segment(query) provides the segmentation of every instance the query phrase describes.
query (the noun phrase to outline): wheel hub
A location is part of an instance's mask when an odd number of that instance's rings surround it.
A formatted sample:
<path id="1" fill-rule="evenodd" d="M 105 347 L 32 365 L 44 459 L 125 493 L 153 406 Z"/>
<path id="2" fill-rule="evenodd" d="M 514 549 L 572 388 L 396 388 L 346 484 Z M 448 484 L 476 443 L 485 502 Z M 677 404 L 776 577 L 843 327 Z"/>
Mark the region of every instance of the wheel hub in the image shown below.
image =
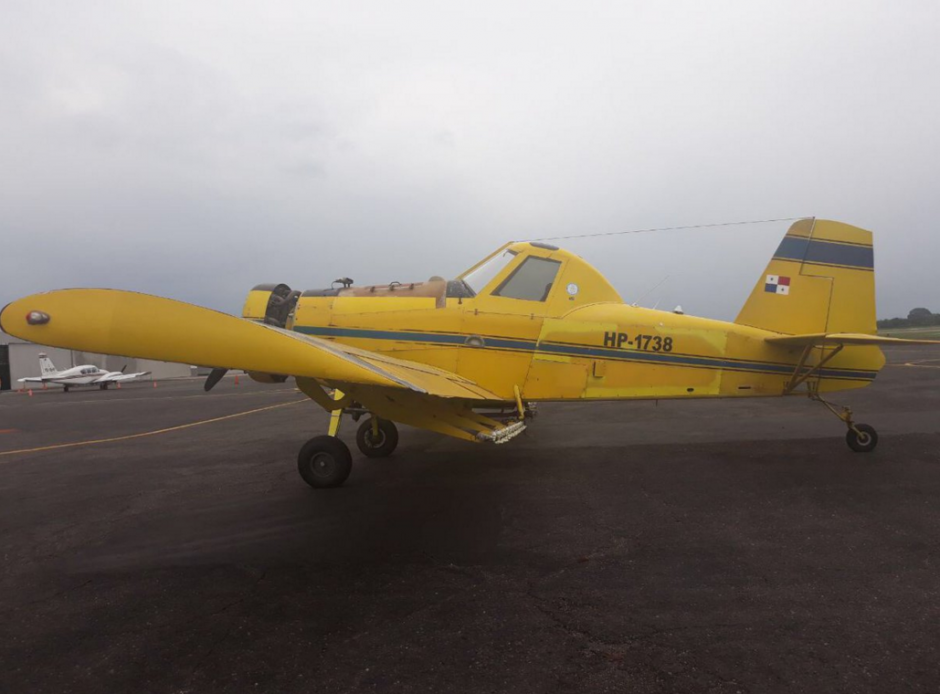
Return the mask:
<path id="1" fill-rule="evenodd" d="M 311 460 L 311 467 L 313 472 L 317 477 L 328 478 L 333 474 L 336 468 L 336 462 L 333 457 L 327 453 L 320 452 L 314 455 Z"/>

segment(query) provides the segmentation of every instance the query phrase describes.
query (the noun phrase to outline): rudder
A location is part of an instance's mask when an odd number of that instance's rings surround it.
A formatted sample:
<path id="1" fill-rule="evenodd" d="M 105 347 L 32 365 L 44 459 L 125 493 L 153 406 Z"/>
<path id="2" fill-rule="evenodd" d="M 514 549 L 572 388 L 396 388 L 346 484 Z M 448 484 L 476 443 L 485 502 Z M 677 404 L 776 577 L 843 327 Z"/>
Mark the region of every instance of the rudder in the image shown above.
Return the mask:
<path id="1" fill-rule="evenodd" d="M 802 334 L 835 332 L 872 334 L 876 332 L 874 269 L 872 233 L 840 222 L 807 218 L 792 224 L 767 267 L 735 321 L 739 324 L 787 334 Z"/>

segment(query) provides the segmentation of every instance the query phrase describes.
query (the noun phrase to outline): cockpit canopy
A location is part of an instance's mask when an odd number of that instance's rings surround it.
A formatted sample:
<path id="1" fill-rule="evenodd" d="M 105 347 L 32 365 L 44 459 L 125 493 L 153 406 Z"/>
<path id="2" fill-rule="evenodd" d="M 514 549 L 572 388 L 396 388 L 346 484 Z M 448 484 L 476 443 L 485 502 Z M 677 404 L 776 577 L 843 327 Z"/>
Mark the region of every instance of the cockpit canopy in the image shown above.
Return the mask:
<path id="1" fill-rule="evenodd" d="M 471 297 L 486 296 L 496 299 L 510 299 L 529 302 L 549 302 L 563 313 L 577 305 L 605 301 L 621 301 L 619 294 L 598 271 L 578 256 L 553 246 L 536 242 L 515 242 L 504 246 L 459 276 L 452 284 L 459 282 Z"/>
<path id="2" fill-rule="evenodd" d="M 521 261 L 512 272 L 496 287 L 491 291 L 491 295 L 524 300 L 543 301 L 547 299 L 561 266 L 561 261 L 534 256 L 529 256 Z M 507 249 L 501 253 L 493 256 L 460 278 L 475 295 L 483 291 L 519 254 L 517 250 Z"/>

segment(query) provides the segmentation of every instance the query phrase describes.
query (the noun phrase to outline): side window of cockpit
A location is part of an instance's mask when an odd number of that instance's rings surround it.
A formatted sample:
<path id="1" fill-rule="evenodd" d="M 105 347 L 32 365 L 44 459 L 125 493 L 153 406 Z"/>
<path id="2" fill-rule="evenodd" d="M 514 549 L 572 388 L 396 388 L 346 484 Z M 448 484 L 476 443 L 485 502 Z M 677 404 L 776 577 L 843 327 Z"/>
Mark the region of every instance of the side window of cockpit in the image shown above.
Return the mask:
<path id="1" fill-rule="evenodd" d="M 494 291 L 492 295 L 508 298 L 537 301 L 543 301 L 547 299 L 559 270 L 561 262 L 537 257 L 529 257 Z"/>

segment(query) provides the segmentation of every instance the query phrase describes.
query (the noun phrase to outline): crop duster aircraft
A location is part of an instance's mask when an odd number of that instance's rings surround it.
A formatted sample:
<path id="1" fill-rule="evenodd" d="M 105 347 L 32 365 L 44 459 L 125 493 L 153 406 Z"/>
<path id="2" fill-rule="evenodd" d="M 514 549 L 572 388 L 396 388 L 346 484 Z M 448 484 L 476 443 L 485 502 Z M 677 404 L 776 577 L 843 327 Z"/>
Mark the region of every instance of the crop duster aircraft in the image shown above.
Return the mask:
<path id="1" fill-rule="evenodd" d="M 573 253 L 539 242 L 510 242 L 450 282 L 438 277 L 422 282 L 355 287 L 346 277 L 329 289 L 294 292 L 286 285 L 260 285 L 249 291 L 241 318 L 165 298 L 108 289 L 71 289 L 33 295 L 7 305 L 0 314 L 3 331 L 33 342 L 80 350 L 217 367 L 206 383 L 207 390 L 229 369 L 243 369 L 260 382 L 282 382 L 293 375 L 300 390 L 333 415 L 332 434 L 342 413 L 371 416 L 358 428 L 357 445 L 366 456 L 388 456 L 399 442 L 395 421 L 473 442 L 504 443 L 523 431 L 534 404 L 541 401 L 663 399 L 782 396 L 802 393 L 823 402 L 846 424 L 848 446 L 857 452 L 873 451 L 878 439 L 874 427 L 856 423 L 849 408 L 839 410 L 822 399 L 825 393 L 868 386 L 886 362 L 878 345 L 916 342 L 876 336 L 872 233 L 845 224 L 809 218 L 793 223 L 733 323 L 627 305 L 599 271 Z M 303 479 L 314 488 L 342 485 L 352 469 L 349 447 L 333 434 L 311 438 L 299 451 L 298 466 Z"/>

